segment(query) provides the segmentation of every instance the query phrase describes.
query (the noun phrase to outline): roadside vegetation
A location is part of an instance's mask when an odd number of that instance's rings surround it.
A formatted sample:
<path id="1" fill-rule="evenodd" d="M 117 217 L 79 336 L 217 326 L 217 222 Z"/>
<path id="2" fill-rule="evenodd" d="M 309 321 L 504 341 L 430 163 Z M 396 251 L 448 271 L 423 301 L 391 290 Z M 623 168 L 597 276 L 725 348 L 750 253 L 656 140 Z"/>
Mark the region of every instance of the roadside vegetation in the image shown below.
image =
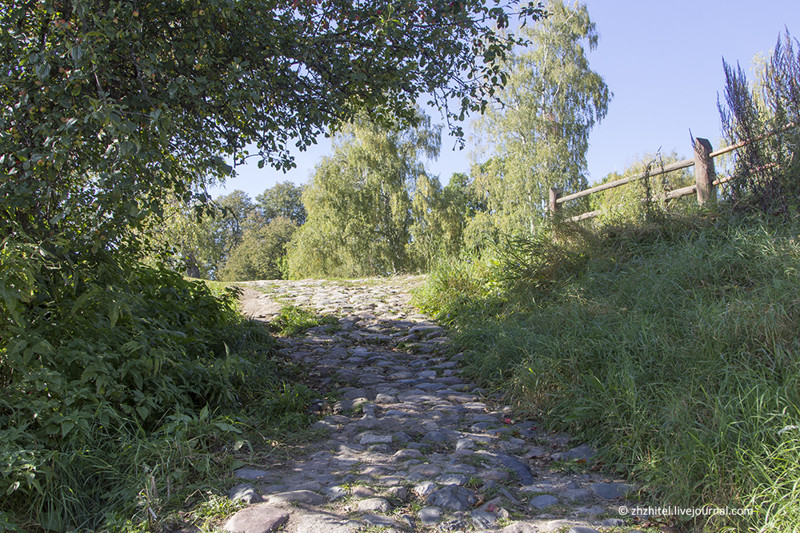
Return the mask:
<path id="1" fill-rule="evenodd" d="M 506 237 L 484 254 L 441 263 L 417 296 L 420 306 L 457 331 L 456 349 L 466 352 L 466 371 L 474 379 L 509 394 L 521 412 L 597 445 L 608 468 L 627 474 L 643 487 L 645 502 L 689 508 L 752 508 L 753 516 L 709 516 L 684 524 L 690 528 L 791 531 L 800 523 L 800 389 L 800 250 L 798 200 L 800 131 L 792 125 L 800 124 L 800 60 L 788 35 L 779 44 L 760 81 L 751 86 L 741 72 L 726 66 L 728 81 L 723 115 L 730 143 L 753 138 L 748 134 L 781 131 L 778 136 L 751 144 L 733 161 L 734 185 L 723 191 L 720 204 L 704 208 L 623 202 L 613 215 L 592 225 L 554 223 L 543 225 L 535 235 Z"/>
<path id="2" fill-rule="evenodd" d="M 278 356 L 269 330 L 237 313 L 237 293 L 220 282 L 308 276 L 358 277 L 431 271 L 419 298 L 421 306 L 455 329 L 471 376 L 514 396 L 521 411 L 601 445 L 608 466 L 627 473 L 645 487 L 645 494 L 672 504 L 754 507 L 752 519 L 714 518 L 714 525 L 784 531 L 800 522 L 800 419 L 798 408 L 800 297 L 800 160 L 800 59 L 787 32 L 753 85 L 738 67 L 725 66 L 725 105 L 720 105 L 728 142 L 751 141 L 737 156 L 719 204 L 703 208 L 641 200 L 635 186 L 564 207 L 564 213 L 591 208 L 604 211 L 595 225 L 567 226 L 547 219 L 548 188 L 568 194 L 585 188 L 588 134 L 606 114 L 612 93 L 585 58 L 600 36 L 581 2 L 389 0 L 288 2 L 241 0 L 195 4 L 175 1 L 138 4 L 125 0 L 44 0 L 5 3 L 0 18 L 0 528 L 35 532 L 76 530 L 151 531 L 191 525 L 208 528 L 235 506 L 224 497 L 234 469 L 268 456 L 303 434 L 314 393 L 300 382 L 305 372 Z M 302 149 L 331 134 L 335 152 L 319 164 L 307 187 L 282 182 L 253 199 L 238 190 L 213 202 L 206 189 L 235 175 L 234 167 L 256 156 L 259 167 L 292 168 L 289 141 Z M 479 113 L 482 150 L 470 175 L 456 174 L 445 184 L 424 166 L 441 148 L 441 129 L 416 106 L 428 96 L 463 144 L 462 120 Z M 290 336 L 310 326 L 337 327 L 333 320 L 288 307 L 277 318 L 274 332 Z M 648 199 L 691 178 L 683 173 L 658 183 L 642 182 Z M 652 165 L 649 156 L 629 172 Z"/>
<path id="3" fill-rule="evenodd" d="M 415 125 L 420 95 L 459 104 L 440 109 L 458 135 L 454 120 L 482 110 L 503 82 L 499 63 L 522 39 L 507 30 L 512 20 L 534 22 L 544 14 L 536 3 L 469 0 L 444 6 L 431 1 L 289 2 L 249 0 L 196 3 L 113 0 L 43 0 L 36 2 L 3 2 L 0 18 L 0 531 L 161 531 L 195 524 L 204 528 L 233 507 L 225 497 L 234 469 L 274 452 L 306 425 L 311 391 L 298 383 L 300 372 L 275 354 L 273 340 L 264 326 L 241 319 L 234 292 L 183 278 L 231 279 L 286 276 L 286 244 L 306 216 L 297 187 L 281 183 L 252 201 L 240 191 L 213 203 L 206 188 L 235 176 L 234 167 L 255 156 L 260 166 L 288 169 L 295 165 L 287 143 L 303 147 L 361 116 L 386 124 Z"/>

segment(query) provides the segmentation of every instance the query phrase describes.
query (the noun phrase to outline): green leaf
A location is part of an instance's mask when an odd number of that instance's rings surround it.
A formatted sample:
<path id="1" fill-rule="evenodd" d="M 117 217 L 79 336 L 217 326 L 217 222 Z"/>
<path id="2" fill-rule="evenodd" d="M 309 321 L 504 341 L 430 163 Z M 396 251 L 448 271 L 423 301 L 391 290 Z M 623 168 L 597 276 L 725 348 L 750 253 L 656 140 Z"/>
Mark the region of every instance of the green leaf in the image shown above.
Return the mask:
<path id="1" fill-rule="evenodd" d="M 75 427 L 75 423 L 73 421 L 69 420 L 64 420 L 61 424 L 61 434 L 62 438 L 66 437 L 69 432 Z"/>

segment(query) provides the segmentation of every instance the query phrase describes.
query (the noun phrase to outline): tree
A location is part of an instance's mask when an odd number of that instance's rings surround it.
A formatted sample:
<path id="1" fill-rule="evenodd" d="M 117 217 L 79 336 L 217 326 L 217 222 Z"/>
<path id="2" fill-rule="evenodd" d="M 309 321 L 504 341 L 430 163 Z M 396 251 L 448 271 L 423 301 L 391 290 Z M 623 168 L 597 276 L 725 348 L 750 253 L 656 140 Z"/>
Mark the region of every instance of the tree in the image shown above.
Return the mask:
<path id="1" fill-rule="evenodd" d="M 306 216 L 306 211 L 302 203 L 302 198 L 303 186 L 298 186 L 291 182 L 285 181 L 265 190 L 264 192 L 256 197 L 256 208 L 261 218 L 265 221 L 269 221 L 277 217 L 285 217 L 291 220 L 297 225 L 301 225 L 305 222 Z"/>
<path id="2" fill-rule="evenodd" d="M 458 256 L 464 246 L 464 229 L 478 212 L 485 210 L 485 206 L 481 203 L 474 190 L 469 175 L 454 172 L 445 188 L 441 186 L 438 178 L 422 174 L 417 178 L 412 200 L 412 221 L 410 232 L 412 241 L 409 246 L 409 252 L 417 268 L 427 271 L 443 258 L 453 258 Z"/>
<path id="3" fill-rule="evenodd" d="M 240 189 L 218 198 L 215 202 L 217 209 L 206 212 L 198 213 L 177 201 L 170 202 L 164 209 L 162 216 L 152 218 L 150 222 L 154 227 L 145 231 L 151 238 L 145 258 L 151 262 L 155 260 L 164 262 L 174 269 L 191 277 L 207 279 L 219 279 L 218 272 L 229 256 L 232 250 L 241 242 L 245 229 L 253 225 L 254 206 L 249 196 Z"/>
<path id="4" fill-rule="evenodd" d="M 256 145 L 260 162 L 282 168 L 294 166 L 286 145 L 295 137 L 300 148 L 311 144 L 319 133 L 368 109 L 376 120 L 386 117 L 414 118 L 414 101 L 428 91 L 450 119 L 481 108 L 504 79 L 498 63 L 517 40 L 496 30 L 508 25 L 510 13 L 517 5 L 523 17 L 538 18 L 541 8 L 514 0 L 490 8 L 481 0 L 365 0 L 224 0 L 208 3 L 113 0 L 7 0 L 0 12 L 0 64 L 0 215 L 2 235 L 20 231 L 43 238 L 57 234 L 72 247 L 118 250 L 134 244 L 135 231 L 151 213 L 159 213 L 167 196 L 207 203 L 204 184 L 232 175 L 222 156 L 232 156 L 236 165 L 249 156 L 244 146 Z M 446 109 L 447 100 L 461 102 L 457 111 Z"/>
<path id="5" fill-rule="evenodd" d="M 250 227 L 245 230 L 241 241 L 231 252 L 218 275 L 218 279 L 225 281 L 239 281 L 273 279 L 286 279 L 288 274 L 286 246 L 297 229 L 295 222 L 285 217 L 280 216 L 270 220 L 267 225 Z"/>
<path id="6" fill-rule="evenodd" d="M 587 183 L 585 175 L 589 133 L 594 124 L 606 115 L 610 93 L 601 76 L 590 69 L 583 46 L 596 47 L 598 35 L 585 5 L 565 6 L 561 0 L 555 0 L 548 7 L 548 17 L 535 27 L 524 28 L 523 33 L 533 44 L 515 53 L 505 62 L 509 81 L 500 94 L 501 106 L 492 106 L 478 123 L 478 129 L 488 136 L 494 155 L 477 176 L 478 186 L 486 192 L 495 223 L 502 231 L 532 233 L 545 215 L 550 187 L 558 187 L 565 193 L 581 190 Z"/>
<path id="7" fill-rule="evenodd" d="M 441 142 L 440 128 L 432 126 L 428 117 L 418 116 L 416 127 L 403 127 L 399 124 L 390 127 L 362 118 L 345 127 L 334 139 L 334 153 L 319 164 L 311 181 L 303 194 L 303 201 L 308 213 L 308 218 L 289 246 L 289 266 L 291 277 L 330 276 L 348 277 L 385 274 L 410 270 L 412 266 L 406 251 L 410 241 L 411 207 L 410 191 L 419 176 L 426 173 L 420 157 L 438 157 Z"/>

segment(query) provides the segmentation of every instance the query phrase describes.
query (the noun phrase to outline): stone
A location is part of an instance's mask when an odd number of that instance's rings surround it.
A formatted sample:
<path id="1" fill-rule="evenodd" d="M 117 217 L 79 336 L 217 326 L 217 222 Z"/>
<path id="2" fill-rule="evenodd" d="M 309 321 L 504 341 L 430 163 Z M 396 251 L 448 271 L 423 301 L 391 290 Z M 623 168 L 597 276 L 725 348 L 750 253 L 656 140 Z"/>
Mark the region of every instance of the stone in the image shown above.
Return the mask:
<path id="1" fill-rule="evenodd" d="M 402 486 L 394 486 L 385 491 L 386 496 L 390 498 L 401 501 L 406 501 L 409 496 L 409 492 L 407 488 Z"/>
<path id="2" fill-rule="evenodd" d="M 569 533 L 602 533 L 599 531 L 591 527 L 583 526 L 574 526 L 569 529 Z"/>
<path id="3" fill-rule="evenodd" d="M 456 452 L 470 451 L 474 449 L 475 445 L 473 441 L 467 438 L 461 438 L 456 441 L 456 447 L 455 445 Z"/>
<path id="4" fill-rule="evenodd" d="M 351 533 L 357 529 L 346 519 L 341 519 L 329 513 L 302 512 L 296 514 L 292 517 L 291 530 L 304 533 Z"/>
<path id="5" fill-rule="evenodd" d="M 393 458 L 399 461 L 406 461 L 412 459 L 417 459 L 422 457 L 422 453 L 418 450 L 414 449 L 403 449 L 397 451 L 393 456 Z"/>
<path id="6" fill-rule="evenodd" d="M 481 472 L 479 477 L 484 480 L 489 481 L 499 482 L 503 482 L 507 481 L 510 477 L 510 475 L 507 471 L 498 469 L 489 469 Z"/>
<path id="7" fill-rule="evenodd" d="M 633 486 L 621 483 L 595 483 L 590 485 L 590 489 L 598 496 L 604 499 L 617 499 L 626 497 L 626 495 L 632 491 Z"/>
<path id="8" fill-rule="evenodd" d="M 426 526 L 431 526 L 436 524 L 442 516 L 442 509 L 432 506 L 424 507 L 419 511 L 417 515 L 421 523 Z"/>
<path id="9" fill-rule="evenodd" d="M 467 522 L 462 518 L 458 516 L 454 516 L 454 517 L 441 523 L 439 527 L 440 531 L 447 531 L 458 532 L 460 533 L 466 530 L 468 526 Z"/>
<path id="10" fill-rule="evenodd" d="M 530 500 L 529 504 L 538 510 L 542 510 L 559 504 L 560 500 L 556 497 L 551 495 L 541 495 L 535 497 Z"/>
<path id="11" fill-rule="evenodd" d="M 498 457 L 504 466 L 508 468 L 517 475 L 522 485 L 529 485 L 533 483 L 534 479 L 529 467 L 516 458 L 506 454 L 499 454 Z"/>
<path id="12" fill-rule="evenodd" d="M 431 506 L 435 506 L 450 510 L 459 511 L 468 511 L 477 501 L 477 499 L 472 491 L 456 485 L 449 485 L 441 489 L 435 491 L 428 495 L 426 499 L 426 503 Z"/>
<path id="13" fill-rule="evenodd" d="M 357 508 L 359 512 L 374 512 L 387 513 L 392 510 L 392 506 L 389 501 L 383 498 L 370 498 L 359 502 L 358 501 Z"/>
<path id="14" fill-rule="evenodd" d="M 321 494 L 307 490 L 295 490 L 274 494 L 268 497 L 268 501 L 271 503 L 299 503 L 316 506 L 324 504 L 326 500 Z"/>
<path id="15" fill-rule="evenodd" d="M 439 431 L 430 431 L 424 435 L 422 439 L 423 442 L 440 445 L 444 445 L 449 441 L 448 437 Z"/>
<path id="16" fill-rule="evenodd" d="M 381 531 L 396 531 L 394 529 L 395 523 L 393 519 L 385 516 L 371 513 L 366 513 L 362 518 L 363 521 L 371 525 L 379 527 Z"/>
<path id="17" fill-rule="evenodd" d="M 234 471 L 234 476 L 238 478 L 243 479 L 256 480 L 268 476 L 270 473 L 267 471 L 260 469 L 247 467 L 243 467 L 238 469 Z"/>
<path id="18" fill-rule="evenodd" d="M 229 518 L 223 528 L 225 531 L 233 533 L 272 533 L 282 527 L 289 520 L 289 512 L 263 503 L 248 507 L 239 511 Z"/>
<path id="19" fill-rule="evenodd" d="M 480 510 L 475 510 L 470 515 L 472 521 L 476 528 L 489 528 L 497 522 L 497 516 L 493 513 Z"/>
<path id="20" fill-rule="evenodd" d="M 560 494 L 566 499 L 572 502 L 582 503 L 586 503 L 591 502 L 593 498 L 592 493 L 588 490 L 580 488 L 573 489 L 567 489 Z"/>
<path id="21" fill-rule="evenodd" d="M 557 460 L 567 461 L 580 460 L 587 461 L 593 458 L 596 454 L 595 450 L 591 446 L 584 444 L 561 453 L 552 454 L 552 457 Z"/>
<path id="22" fill-rule="evenodd" d="M 360 436 L 359 442 L 361 445 L 384 444 L 392 444 L 392 435 L 379 435 L 368 433 L 366 433 Z"/>
<path id="23" fill-rule="evenodd" d="M 229 499 L 235 501 L 239 500 L 249 504 L 253 504 L 263 502 L 262 496 L 256 492 L 253 486 L 249 484 L 239 484 L 231 489 L 228 494 Z"/>
<path id="24" fill-rule="evenodd" d="M 413 491 L 420 497 L 424 498 L 434 492 L 438 488 L 437 484 L 431 481 L 425 481 L 420 483 L 413 488 Z"/>
<path id="25" fill-rule="evenodd" d="M 451 473 L 449 474 L 443 474 L 439 476 L 435 479 L 436 483 L 443 485 L 456 485 L 463 486 L 467 483 L 469 479 L 466 475 L 460 474 L 455 474 Z"/>
<path id="26" fill-rule="evenodd" d="M 345 487 L 338 485 L 327 488 L 325 491 L 325 494 L 330 501 L 334 501 L 347 497 L 347 491 Z"/>
<path id="27" fill-rule="evenodd" d="M 370 498 L 375 495 L 375 491 L 371 488 L 362 485 L 358 485 L 352 488 L 351 492 L 354 497 L 361 498 Z"/>
<path id="28" fill-rule="evenodd" d="M 397 397 L 386 394 L 381 393 L 376 395 L 375 400 L 374 400 L 376 404 L 394 404 L 398 403 Z"/>
<path id="29" fill-rule="evenodd" d="M 416 473 L 426 477 L 431 477 L 439 475 L 441 473 L 441 469 L 437 466 L 432 464 L 421 464 L 411 467 L 409 470 L 410 473 Z"/>

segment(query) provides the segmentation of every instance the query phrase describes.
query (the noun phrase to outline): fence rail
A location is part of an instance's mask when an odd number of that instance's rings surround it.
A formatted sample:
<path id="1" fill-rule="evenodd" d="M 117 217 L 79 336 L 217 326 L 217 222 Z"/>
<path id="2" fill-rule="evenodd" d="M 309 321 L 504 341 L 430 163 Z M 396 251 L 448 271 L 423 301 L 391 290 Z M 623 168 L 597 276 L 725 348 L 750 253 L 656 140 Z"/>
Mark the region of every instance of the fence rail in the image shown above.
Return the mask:
<path id="1" fill-rule="evenodd" d="M 798 124 L 790 123 L 776 131 L 759 136 L 751 140 L 743 141 L 712 151 L 711 143 L 705 138 L 695 138 L 694 153 L 694 158 L 673 163 L 652 171 L 648 170 L 634 176 L 627 177 L 585 189 L 562 197 L 558 188 L 551 187 L 549 191 L 549 213 L 554 216 L 560 214 L 561 204 L 609 189 L 619 187 L 635 181 L 661 175 L 686 168 L 695 167 L 695 183 L 689 186 L 665 192 L 665 200 L 674 199 L 696 193 L 698 203 L 702 205 L 716 198 L 716 186 L 731 180 L 732 176 L 717 178 L 714 163 L 714 158 L 745 146 L 749 143 L 761 140 L 796 127 Z M 572 222 L 593 218 L 599 215 L 601 211 L 591 211 L 565 219 Z"/>
<path id="2" fill-rule="evenodd" d="M 698 202 L 701 206 L 715 197 L 715 186 L 728 180 L 730 178 L 717 179 L 713 159 L 718 156 L 740 147 L 745 143 L 738 143 L 713 152 L 711 145 L 707 139 L 697 138 L 695 141 L 694 158 L 676 162 L 655 170 L 649 170 L 635 175 L 599 185 L 562 197 L 559 190 L 553 187 L 550 188 L 549 208 L 551 215 L 558 215 L 563 203 L 587 196 L 591 194 L 622 186 L 632 182 L 695 166 L 695 184 L 666 192 L 666 199 L 672 199 L 696 193 Z M 593 218 L 599 215 L 601 211 L 591 211 L 566 219 L 573 222 Z"/>

